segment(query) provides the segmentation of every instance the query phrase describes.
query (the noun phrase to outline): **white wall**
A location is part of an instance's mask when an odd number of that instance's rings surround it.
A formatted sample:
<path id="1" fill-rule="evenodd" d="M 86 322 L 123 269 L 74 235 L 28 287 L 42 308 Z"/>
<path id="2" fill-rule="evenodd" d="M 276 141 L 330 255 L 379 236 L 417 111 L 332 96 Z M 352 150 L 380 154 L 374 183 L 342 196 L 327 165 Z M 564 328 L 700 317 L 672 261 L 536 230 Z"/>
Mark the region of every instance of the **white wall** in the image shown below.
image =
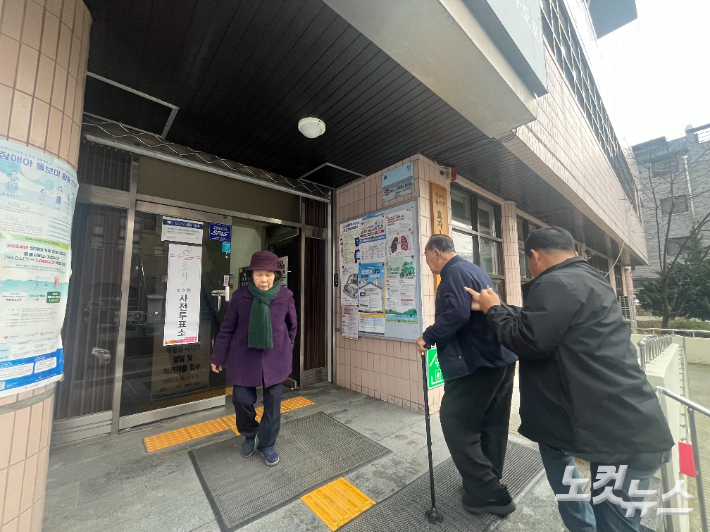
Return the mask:
<path id="1" fill-rule="evenodd" d="M 673 343 L 658 357 L 646 365 L 646 372 L 649 383 L 655 388 L 660 386 L 682 396 L 681 387 L 681 379 L 679 362 L 680 350 L 678 344 Z M 672 452 L 672 461 L 668 464 L 669 482 L 671 489 L 675 484 L 675 479 L 684 478 L 680 473 L 678 449 L 677 443 L 684 439 L 687 443 L 687 430 L 680 425 L 686 421 L 681 415 L 683 409 L 678 401 L 662 396 L 661 405 L 668 421 L 673 438 L 676 444 Z M 675 530 L 685 532 L 689 531 L 689 516 L 673 516 Z M 676 497 L 673 507 L 688 507 L 688 502 Z"/>
<path id="2" fill-rule="evenodd" d="M 260 225 L 250 225 L 234 224 L 232 227 L 232 241 L 230 273 L 234 274 L 235 289 L 238 285 L 238 279 L 239 269 L 249 265 L 252 254 L 264 249 L 264 227 Z"/>

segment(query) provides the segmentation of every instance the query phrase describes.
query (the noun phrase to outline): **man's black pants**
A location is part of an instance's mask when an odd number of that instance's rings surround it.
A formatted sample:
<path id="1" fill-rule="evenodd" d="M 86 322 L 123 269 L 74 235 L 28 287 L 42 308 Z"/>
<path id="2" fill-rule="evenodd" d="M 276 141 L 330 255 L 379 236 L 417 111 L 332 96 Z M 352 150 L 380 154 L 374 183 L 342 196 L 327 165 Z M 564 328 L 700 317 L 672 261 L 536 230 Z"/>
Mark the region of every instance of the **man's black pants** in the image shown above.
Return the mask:
<path id="1" fill-rule="evenodd" d="M 515 363 L 505 367 L 494 369 L 479 369 L 475 373 L 445 383 L 445 392 L 441 402 L 440 418 L 445 439 L 453 460 L 463 479 L 464 503 L 473 506 L 505 504 L 511 502 L 507 489 L 500 484 L 506 451 L 515 369 Z"/>

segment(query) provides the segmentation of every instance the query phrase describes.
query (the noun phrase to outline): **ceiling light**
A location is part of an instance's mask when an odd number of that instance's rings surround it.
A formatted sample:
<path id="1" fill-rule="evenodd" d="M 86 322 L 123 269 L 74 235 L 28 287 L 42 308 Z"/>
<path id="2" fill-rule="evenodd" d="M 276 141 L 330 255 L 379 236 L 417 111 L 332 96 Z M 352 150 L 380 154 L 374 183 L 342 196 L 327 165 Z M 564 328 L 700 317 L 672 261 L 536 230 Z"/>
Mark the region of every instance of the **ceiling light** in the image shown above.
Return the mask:
<path id="1" fill-rule="evenodd" d="M 302 118 L 298 123 L 298 129 L 305 137 L 310 138 L 314 138 L 318 137 L 324 133 L 326 129 L 325 123 L 321 120 L 313 117 Z"/>

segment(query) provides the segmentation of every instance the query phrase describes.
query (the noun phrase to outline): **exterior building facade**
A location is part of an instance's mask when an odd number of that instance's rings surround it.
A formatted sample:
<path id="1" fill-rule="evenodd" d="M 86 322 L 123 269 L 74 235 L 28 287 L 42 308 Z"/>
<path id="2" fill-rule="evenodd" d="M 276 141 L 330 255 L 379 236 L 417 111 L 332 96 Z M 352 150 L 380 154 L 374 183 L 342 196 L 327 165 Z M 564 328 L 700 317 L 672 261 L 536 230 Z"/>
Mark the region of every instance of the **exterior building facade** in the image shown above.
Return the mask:
<path id="1" fill-rule="evenodd" d="M 485 268 L 508 303 L 522 304 L 521 284 L 529 279 L 521 245 L 534 228 L 558 224 L 573 233 L 579 249 L 622 296 L 633 295 L 631 269 L 647 262 L 636 184 L 617 141 L 594 80 L 596 37 L 630 20 L 630 1 L 593 14 L 584 0 L 396 1 L 297 0 L 266 2 L 217 3 L 189 0 L 180 12 L 157 0 L 133 9 L 128 2 L 5 0 L 0 10 L 0 140 L 41 154 L 75 169 L 79 185 L 77 196 L 60 195 L 57 206 L 76 201 L 71 234 L 72 263 L 62 334 L 64 363 L 63 381 L 15 393 L 8 387 L 0 395 L 0 487 L 0 530 L 40 530 L 49 446 L 120 432 L 131 427 L 224 404 L 227 382 L 208 370 L 212 341 L 224 316 L 230 292 L 244 282 L 244 268 L 253 252 L 269 248 L 283 259 L 286 286 L 294 292 L 300 323 L 288 385 L 302 387 L 326 381 L 417 411 L 424 410 L 420 361 L 411 338 L 434 320 L 436 281 L 420 259 L 414 278 L 419 315 L 409 336 L 376 332 L 346 339 L 342 326 L 340 228 L 344 222 L 411 204 L 419 251 L 433 232 L 450 232 L 462 257 Z M 167 337 L 171 258 L 188 243 L 201 253 L 194 341 L 178 345 Z M 409 186 L 393 199 L 383 187 L 384 174 L 410 164 Z M 297 125 L 305 117 L 319 118 L 325 125 L 318 138 L 304 138 Z M 2 165 L 0 176 L 15 202 L 23 200 L 22 188 L 15 197 L 16 172 Z M 190 230 L 190 243 L 165 227 L 177 222 Z M 432 410 L 440 407 L 441 387 L 429 394 Z"/>
<path id="2" fill-rule="evenodd" d="M 643 214 L 648 253 L 648 265 L 639 267 L 634 271 L 634 279 L 639 284 L 656 277 L 663 254 L 673 259 L 693 231 L 710 213 L 710 124 L 696 128 L 688 127 L 683 137 L 671 140 L 662 137 L 633 146 L 633 151 L 639 173 L 640 188 L 643 198 Z M 706 243 L 710 237 L 710 223 L 706 223 L 697 235 Z"/>

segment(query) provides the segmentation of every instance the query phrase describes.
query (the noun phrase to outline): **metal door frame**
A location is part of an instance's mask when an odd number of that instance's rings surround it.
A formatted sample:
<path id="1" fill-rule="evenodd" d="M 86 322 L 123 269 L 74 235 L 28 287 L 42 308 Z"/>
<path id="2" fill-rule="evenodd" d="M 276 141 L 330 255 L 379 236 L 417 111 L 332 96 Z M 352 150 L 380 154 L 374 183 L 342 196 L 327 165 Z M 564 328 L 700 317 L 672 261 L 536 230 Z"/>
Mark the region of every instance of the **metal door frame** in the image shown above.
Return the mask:
<path id="1" fill-rule="evenodd" d="M 130 254 L 127 243 L 124 261 L 124 276 L 122 288 L 122 294 L 119 336 L 119 348 L 117 352 L 112 421 L 112 433 L 117 433 L 121 430 L 184 414 L 222 406 L 225 404 L 225 396 L 221 395 L 216 397 L 124 416 L 120 415 L 121 398 L 123 379 L 123 366 L 125 358 L 125 336 L 127 320 L 128 295 L 130 283 L 130 273 L 136 212 L 175 217 L 208 223 L 213 222 L 232 225 L 234 217 L 224 214 L 211 212 L 205 208 L 196 205 L 191 208 L 180 206 L 167 205 L 155 197 L 155 202 L 140 200 L 136 197 L 132 204 L 133 210 L 132 217 L 129 213 L 130 234 L 127 230 L 127 240 L 130 235 Z"/>
<path id="2" fill-rule="evenodd" d="M 301 274 L 300 278 L 301 284 L 301 298 L 299 326 L 301 331 L 299 377 L 299 386 L 303 388 L 304 373 L 311 372 L 325 371 L 325 381 L 334 384 L 333 359 L 333 341 L 334 337 L 333 330 L 333 308 L 334 304 L 333 295 L 334 252 L 333 242 L 332 203 L 328 203 L 326 216 L 327 224 L 326 228 L 315 227 L 305 225 L 305 210 L 301 202 L 301 220 L 303 227 L 301 234 Z M 305 354 L 305 339 L 303 334 L 305 321 L 305 256 L 306 238 L 326 241 L 325 266 L 325 290 L 324 294 L 325 316 L 325 366 L 321 368 L 316 368 L 309 370 L 304 370 Z"/>

